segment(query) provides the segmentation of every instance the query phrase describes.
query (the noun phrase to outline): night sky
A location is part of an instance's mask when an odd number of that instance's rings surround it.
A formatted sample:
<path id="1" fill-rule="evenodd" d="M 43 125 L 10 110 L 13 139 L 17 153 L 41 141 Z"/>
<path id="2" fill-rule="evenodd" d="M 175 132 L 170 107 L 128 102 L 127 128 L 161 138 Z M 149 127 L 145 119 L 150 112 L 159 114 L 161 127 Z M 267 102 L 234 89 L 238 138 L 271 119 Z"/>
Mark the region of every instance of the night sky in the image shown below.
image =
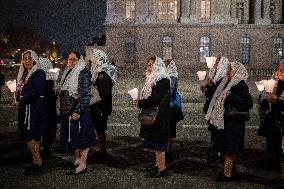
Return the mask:
<path id="1" fill-rule="evenodd" d="M 106 12 L 106 0 L 0 0 L 0 27 L 5 29 L 9 24 L 20 25 L 25 25 L 33 29 L 33 31 L 44 39 L 51 41 L 55 41 L 60 45 L 60 55 L 72 50 L 76 50 L 82 52 L 84 51 L 84 46 L 97 34 L 104 31 L 103 23 L 104 23 Z"/>

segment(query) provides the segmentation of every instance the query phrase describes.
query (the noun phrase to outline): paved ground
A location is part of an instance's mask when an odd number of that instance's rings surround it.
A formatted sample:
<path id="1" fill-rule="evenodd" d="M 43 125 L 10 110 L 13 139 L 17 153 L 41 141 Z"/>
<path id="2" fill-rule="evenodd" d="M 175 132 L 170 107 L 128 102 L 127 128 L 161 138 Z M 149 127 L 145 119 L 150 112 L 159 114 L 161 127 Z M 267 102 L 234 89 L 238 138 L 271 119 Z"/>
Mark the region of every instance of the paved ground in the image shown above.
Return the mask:
<path id="1" fill-rule="evenodd" d="M 264 138 L 256 136 L 256 123 L 251 122 L 247 128 L 246 143 L 246 150 L 243 155 L 239 157 L 238 167 L 239 177 L 238 182 L 226 183 L 216 183 L 211 179 L 215 176 L 222 170 L 222 164 L 218 163 L 213 164 L 207 163 L 206 159 L 209 145 L 209 134 L 205 127 L 200 103 L 184 104 L 186 119 L 179 124 L 178 129 L 178 136 L 175 146 L 175 161 L 168 166 L 170 174 L 170 177 L 159 179 L 149 179 L 145 177 L 145 166 L 149 165 L 153 160 L 153 155 L 149 152 L 142 150 L 140 141 L 138 137 L 139 127 L 134 109 L 125 103 L 117 103 L 114 108 L 114 112 L 110 118 L 110 127 L 108 132 L 109 140 L 108 149 L 110 156 L 108 160 L 105 164 L 88 164 L 88 174 L 77 176 L 67 176 L 65 168 L 70 160 L 72 156 L 67 154 L 59 153 L 57 143 L 55 149 L 54 158 L 44 162 L 44 173 L 40 176 L 33 177 L 23 176 L 23 169 L 29 165 L 30 160 L 25 150 L 25 145 L 17 141 L 16 126 L 16 112 L 9 104 L 1 104 L 0 110 L 1 114 L 0 119 L 0 169 L 1 175 L 0 180 L 1 188 L 90 188 L 201 188 L 280 188 L 284 187 L 283 185 L 269 185 L 269 179 L 277 177 L 277 172 L 273 171 L 264 161 L 265 157 L 264 145 Z"/>
<path id="2" fill-rule="evenodd" d="M 238 158 L 238 167 L 237 167 L 239 178 L 238 182 L 224 183 L 216 183 L 212 180 L 222 169 L 222 163 L 208 163 L 206 159 L 209 147 L 209 133 L 206 128 L 206 124 L 202 110 L 202 102 L 204 98 L 203 94 L 199 92 L 199 87 L 202 82 L 196 82 L 194 77 L 190 78 L 182 76 L 180 80 L 180 90 L 183 97 L 185 120 L 179 123 L 178 128 L 174 154 L 175 154 L 175 161 L 168 165 L 170 176 L 166 178 L 158 179 L 148 179 L 144 176 L 146 172 L 145 167 L 153 162 L 153 154 L 142 149 L 140 141 L 138 137 L 139 127 L 136 111 L 131 105 L 131 101 L 126 92 L 134 87 L 140 88 L 145 78 L 133 76 L 133 80 L 121 77 L 120 78 L 114 88 L 114 110 L 109 120 L 108 141 L 108 151 L 110 155 L 108 161 L 104 164 L 88 164 L 88 173 L 80 176 L 67 176 L 65 168 L 72 157 L 70 154 L 64 154 L 59 152 L 59 146 L 57 141 L 55 148 L 54 158 L 44 162 L 44 172 L 41 176 L 33 177 L 24 176 L 24 168 L 28 166 L 30 161 L 28 154 L 27 156 L 25 145 L 17 139 L 16 126 L 17 128 L 17 119 L 16 112 L 9 104 L 13 97 L 5 87 L 2 91 L 3 94 L 0 103 L 0 188 L 19 188 L 24 189 L 35 188 L 71 188 L 89 189 L 96 188 L 201 188 L 227 188 L 231 189 L 240 188 L 284 188 L 284 185 L 271 185 L 269 180 L 276 177 L 279 174 L 274 170 L 269 162 L 266 158 L 265 149 L 265 139 L 257 136 L 257 128 L 259 120 L 256 105 L 251 112 L 251 120 L 247 123 L 246 136 L 245 140 L 246 148 L 245 152 Z M 249 86 L 252 94 L 255 100 L 257 99 L 257 92 L 253 82 L 260 79 L 250 79 Z M 8 76 L 7 79 L 14 79 L 14 76 Z"/>

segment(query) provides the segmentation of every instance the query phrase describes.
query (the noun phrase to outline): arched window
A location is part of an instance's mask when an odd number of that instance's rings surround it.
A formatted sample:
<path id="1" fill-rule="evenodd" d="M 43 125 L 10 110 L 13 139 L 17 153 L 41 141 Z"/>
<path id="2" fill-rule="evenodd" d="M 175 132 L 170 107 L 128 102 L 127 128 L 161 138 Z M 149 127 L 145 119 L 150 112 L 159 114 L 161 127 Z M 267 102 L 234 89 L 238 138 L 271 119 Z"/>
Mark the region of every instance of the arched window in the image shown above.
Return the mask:
<path id="1" fill-rule="evenodd" d="M 201 0 L 201 21 L 204 22 L 210 22 L 211 8 L 211 4 L 210 0 Z"/>
<path id="2" fill-rule="evenodd" d="M 159 20 L 171 20 L 175 21 L 177 18 L 177 0 L 158 0 L 157 9 L 157 16 Z"/>
<path id="3" fill-rule="evenodd" d="M 244 64 L 248 64 L 250 60 L 250 38 L 248 37 L 242 37 L 240 43 L 240 56 L 239 61 Z"/>
<path id="4" fill-rule="evenodd" d="M 135 0 L 126 0 L 126 18 L 129 19 L 134 19 L 135 17 Z"/>
<path id="5" fill-rule="evenodd" d="M 209 57 L 210 49 L 210 38 L 208 36 L 204 36 L 200 38 L 200 62 L 205 62 L 205 57 Z"/>
<path id="6" fill-rule="evenodd" d="M 281 37 L 275 37 L 273 40 L 273 53 L 272 51 L 273 55 L 272 60 L 273 64 L 276 64 L 280 62 L 280 60 L 282 60 L 284 56 L 283 55 L 283 38 Z"/>
<path id="7" fill-rule="evenodd" d="M 136 61 L 136 42 L 134 37 L 129 37 L 127 38 L 126 39 L 126 45 L 125 43 L 126 48 L 124 49 L 126 49 L 125 60 L 126 63 L 135 63 Z"/>
<path id="8" fill-rule="evenodd" d="M 166 59 L 172 59 L 172 38 L 169 36 L 167 36 L 163 38 L 163 57 L 164 61 Z"/>

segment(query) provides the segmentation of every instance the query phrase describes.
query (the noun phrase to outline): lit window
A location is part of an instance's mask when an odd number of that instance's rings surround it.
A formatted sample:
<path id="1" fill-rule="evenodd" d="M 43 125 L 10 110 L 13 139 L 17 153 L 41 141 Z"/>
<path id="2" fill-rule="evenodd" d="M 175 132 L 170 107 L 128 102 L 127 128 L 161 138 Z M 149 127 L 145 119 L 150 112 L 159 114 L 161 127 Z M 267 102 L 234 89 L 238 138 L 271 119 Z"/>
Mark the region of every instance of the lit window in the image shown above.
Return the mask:
<path id="1" fill-rule="evenodd" d="M 161 20 L 176 20 L 177 18 L 177 0 L 159 0 L 157 5 L 158 7 L 158 19 Z"/>
<path id="2" fill-rule="evenodd" d="M 238 23 L 244 23 L 244 2 L 237 2 L 237 7 L 236 5 L 237 13 Z"/>
<path id="3" fill-rule="evenodd" d="M 239 61 L 244 64 L 248 64 L 250 60 L 250 38 L 246 37 L 242 37 L 241 39 L 240 46 L 240 56 Z"/>
<path id="4" fill-rule="evenodd" d="M 128 37 L 126 40 L 126 49 L 125 62 L 128 63 L 135 63 L 136 61 L 136 49 L 135 38 L 133 37 Z"/>
<path id="5" fill-rule="evenodd" d="M 209 49 L 210 42 L 210 38 L 208 36 L 204 36 L 200 38 L 200 62 L 205 62 L 205 57 L 209 57 L 210 47 Z"/>
<path id="6" fill-rule="evenodd" d="M 164 61 L 166 59 L 172 59 L 172 38 L 168 36 L 167 36 L 163 38 L 163 57 Z"/>
<path id="7" fill-rule="evenodd" d="M 211 7 L 210 6 L 210 0 L 201 0 L 201 18 L 203 22 L 208 22 L 210 18 L 210 13 L 211 15 L 210 11 Z"/>
<path id="8" fill-rule="evenodd" d="M 273 40 L 273 56 L 272 61 L 274 64 L 278 64 L 280 61 L 281 60 L 282 60 L 284 56 L 283 55 L 283 38 L 279 37 L 275 37 Z"/>
<path id="9" fill-rule="evenodd" d="M 126 18 L 129 19 L 134 19 L 135 17 L 135 0 L 127 0 L 126 3 Z"/>

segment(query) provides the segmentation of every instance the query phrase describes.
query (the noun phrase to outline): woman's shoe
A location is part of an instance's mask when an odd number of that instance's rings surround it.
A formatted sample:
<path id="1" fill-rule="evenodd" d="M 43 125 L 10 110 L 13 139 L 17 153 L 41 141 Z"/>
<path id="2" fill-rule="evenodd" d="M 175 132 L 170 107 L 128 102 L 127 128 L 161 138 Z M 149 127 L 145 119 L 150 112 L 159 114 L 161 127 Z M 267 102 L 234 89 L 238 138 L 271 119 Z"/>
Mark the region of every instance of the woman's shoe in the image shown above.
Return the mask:
<path id="1" fill-rule="evenodd" d="M 168 173 L 166 169 L 162 171 L 158 171 L 158 170 L 154 172 L 147 174 L 146 177 L 153 178 L 159 178 L 168 176 Z"/>
<path id="2" fill-rule="evenodd" d="M 24 174 L 27 175 L 36 175 L 34 176 L 40 175 L 41 171 L 41 167 L 38 165 L 32 164 L 30 167 L 25 170 Z"/>
<path id="3" fill-rule="evenodd" d="M 158 167 L 156 166 L 148 166 L 150 167 L 146 167 L 146 171 L 149 173 L 157 172 L 158 171 Z"/>
<path id="4" fill-rule="evenodd" d="M 231 176 L 232 177 L 228 177 L 223 174 L 219 174 L 214 180 L 217 182 L 231 182 L 236 180 L 235 177 Z"/>
<path id="5" fill-rule="evenodd" d="M 76 170 L 71 171 L 66 174 L 69 175 L 81 175 L 87 173 L 87 168 L 84 169 L 84 170 L 77 172 L 76 171 Z"/>

